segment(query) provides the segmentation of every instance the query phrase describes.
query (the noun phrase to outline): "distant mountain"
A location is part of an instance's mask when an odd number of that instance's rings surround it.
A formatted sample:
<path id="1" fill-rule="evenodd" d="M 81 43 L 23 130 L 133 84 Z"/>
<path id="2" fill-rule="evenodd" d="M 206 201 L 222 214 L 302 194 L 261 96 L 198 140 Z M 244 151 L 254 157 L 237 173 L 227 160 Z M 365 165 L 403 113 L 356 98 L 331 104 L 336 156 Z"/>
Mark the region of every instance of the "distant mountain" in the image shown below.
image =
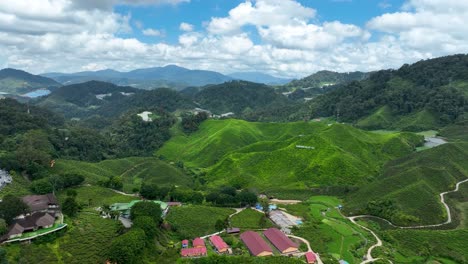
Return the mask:
<path id="1" fill-rule="evenodd" d="M 64 84 L 71 84 L 84 82 L 92 80 L 104 81 L 113 83 L 117 85 L 125 85 L 145 89 L 151 89 L 164 87 L 169 88 L 173 88 L 178 90 L 190 86 L 201 86 L 209 84 L 217 84 L 232 80 L 232 78 L 217 72 L 200 70 L 192 70 L 173 65 L 169 65 L 164 67 L 158 67 L 139 69 L 127 72 L 121 72 L 109 69 L 98 71 L 91 71 L 72 73 L 46 73 L 42 75 L 53 79 Z"/>
<path id="2" fill-rule="evenodd" d="M 0 92 L 9 94 L 14 95 L 19 95 L 27 93 L 38 89 L 45 88 L 57 87 L 61 86 L 61 84 L 52 79 L 37 75 L 34 75 L 24 71 L 8 68 L 0 70 Z"/>
<path id="3" fill-rule="evenodd" d="M 304 78 L 298 80 L 294 80 L 287 84 L 286 87 L 299 88 L 323 88 L 329 86 L 348 82 L 357 80 L 361 80 L 366 79 L 369 75 L 369 73 L 361 72 L 358 71 L 354 72 L 342 73 L 330 71 L 320 71 Z"/>
<path id="4" fill-rule="evenodd" d="M 239 80 L 249 81 L 251 82 L 262 83 L 270 85 L 282 85 L 287 83 L 291 81 L 291 79 L 288 79 L 276 77 L 264 73 L 256 72 L 237 72 L 227 75 L 234 79 Z"/>

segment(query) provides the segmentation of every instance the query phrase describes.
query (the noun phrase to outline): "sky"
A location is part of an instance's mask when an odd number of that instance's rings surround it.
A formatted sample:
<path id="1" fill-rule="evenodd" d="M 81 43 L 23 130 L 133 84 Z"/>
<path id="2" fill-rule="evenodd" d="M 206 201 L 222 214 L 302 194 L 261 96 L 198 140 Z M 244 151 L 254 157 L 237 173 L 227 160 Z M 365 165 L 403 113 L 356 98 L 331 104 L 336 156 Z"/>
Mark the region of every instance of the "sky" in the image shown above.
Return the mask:
<path id="1" fill-rule="evenodd" d="M 24 70 L 37 74 L 47 72 L 72 72 L 92 70 L 113 69 L 122 71 L 173 64 L 192 69 L 212 70 L 227 74 L 234 72 L 261 72 L 281 77 L 298 78 L 309 75 L 319 70 L 348 71 L 369 71 L 399 67 L 404 64 L 441 56 L 468 52 L 468 1 L 454 0 L 16 0 L 12 1 L 0 1 L 0 68 L 10 67 Z"/>

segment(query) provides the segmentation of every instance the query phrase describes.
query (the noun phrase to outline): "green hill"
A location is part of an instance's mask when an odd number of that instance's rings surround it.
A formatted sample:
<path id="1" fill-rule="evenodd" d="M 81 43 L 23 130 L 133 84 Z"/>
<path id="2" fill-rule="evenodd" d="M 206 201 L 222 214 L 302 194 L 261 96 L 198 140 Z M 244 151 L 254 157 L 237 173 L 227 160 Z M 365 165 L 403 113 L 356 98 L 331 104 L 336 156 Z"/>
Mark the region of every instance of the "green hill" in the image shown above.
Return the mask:
<path id="1" fill-rule="evenodd" d="M 420 137 L 406 133 L 380 134 L 363 131 L 349 126 L 337 124 L 329 126 L 325 123 L 318 122 L 310 123 L 303 122 L 289 123 L 255 123 L 238 120 L 210 120 L 203 123 L 198 131 L 189 136 L 182 134 L 176 135 L 163 146 L 157 153 L 166 157 L 171 160 L 182 160 L 188 166 L 205 168 L 207 182 L 213 186 L 227 184 L 263 188 L 279 187 L 304 189 L 309 186 L 326 185 L 352 185 L 365 182 L 376 174 L 385 161 L 411 153 L 416 145 L 421 141 Z"/>
<path id="2" fill-rule="evenodd" d="M 401 129 L 413 131 L 418 131 L 437 128 L 466 119 L 468 96 L 467 98 L 468 66 L 468 55 L 455 55 L 422 61 L 409 65 L 405 65 L 397 70 L 384 70 L 372 73 L 367 79 L 360 81 L 354 81 L 337 87 L 333 90 L 312 100 L 309 104 L 312 116 L 335 116 L 340 121 L 356 123 L 363 128 L 376 129 Z"/>
<path id="3" fill-rule="evenodd" d="M 24 71 L 8 68 L 0 70 L 0 92 L 16 95 L 24 94 L 25 93 L 41 88 L 59 87 L 61 84 L 51 79 L 42 76 L 36 75 L 31 74 Z"/>
<path id="4" fill-rule="evenodd" d="M 55 167 L 50 169 L 50 173 L 64 174 L 65 173 L 75 173 L 85 176 L 85 183 L 95 185 L 100 181 L 104 181 L 112 177 L 121 177 L 123 184 L 123 190 L 127 192 L 132 192 L 133 188 L 139 188 L 142 182 L 149 183 L 154 183 L 160 186 L 171 186 L 176 185 L 187 186 L 191 186 L 192 180 L 183 170 L 155 158 L 145 158 L 132 157 L 123 159 L 107 160 L 97 163 L 93 163 L 70 160 L 57 160 Z"/>
<path id="5" fill-rule="evenodd" d="M 325 71 L 320 71 L 313 74 L 304 78 L 298 80 L 294 80 L 287 84 L 286 87 L 303 88 L 322 88 L 327 86 L 339 84 L 348 82 L 356 80 L 362 80 L 368 77 L 370 73 L 358 72 L 341 73 L 330 71 L 323 70 Z"/>
<path id="6" fill-rule="evenodd" d="M 371 214 L 381 216 L 399 225 L 428 224 L 434 224 L 444 222 L 447 216 L 445 210 L 440 202 L 439 193 L 453 189 L 455 183 L 468 177 L 468 143 L 449 143 L 432 149 L 411 154 L 403 158 L 388 162 L 384 167 L 382 175 L 374 182 L 361 186 L 360 190 L 348 197 L 346 205 L 346 211 L 353 214 Z"/>

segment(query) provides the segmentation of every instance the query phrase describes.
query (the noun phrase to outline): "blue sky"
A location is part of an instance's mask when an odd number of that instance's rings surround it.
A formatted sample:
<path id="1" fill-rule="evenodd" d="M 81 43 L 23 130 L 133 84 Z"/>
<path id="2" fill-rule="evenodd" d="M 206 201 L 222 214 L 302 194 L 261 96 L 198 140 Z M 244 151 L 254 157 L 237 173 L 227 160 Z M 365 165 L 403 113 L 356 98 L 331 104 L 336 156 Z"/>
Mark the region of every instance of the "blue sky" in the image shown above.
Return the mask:
<path id="1" fill-rule="evenodd" d="M 404 64 L 435 57 L 468 52 L 468 1 L 452 0 L 98 0 L 16 0 L 0 2 L 0 68 L 11 67 L 38 73 L 58 71 L 63 72 L 73 72 L 89 70 L 114 69 L 122 71 L 173 64 L 193 69 L 211 70 L 228 74 L 234 72 L 258 71 L 280 77 L 299 78 L 320 70 L 349 71 L 371 71 L 390 68 L 397 68 Z"/>

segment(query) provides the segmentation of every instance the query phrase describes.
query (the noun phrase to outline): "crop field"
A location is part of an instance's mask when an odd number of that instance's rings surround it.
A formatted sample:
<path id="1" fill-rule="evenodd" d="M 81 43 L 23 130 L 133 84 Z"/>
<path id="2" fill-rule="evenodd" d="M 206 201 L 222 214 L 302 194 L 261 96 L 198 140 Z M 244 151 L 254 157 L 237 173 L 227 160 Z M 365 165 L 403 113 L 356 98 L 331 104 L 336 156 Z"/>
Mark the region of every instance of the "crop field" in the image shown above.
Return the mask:
<path id="1" fill-rule="evenodd" d="M 196 205 L 183 205 L 185 206 L 171 208 L 166 219 L 172 226 L 174 228 L 180 239 L 192 239 L 201 236 L 207 235 L 216 232 L 215 225 L 218 219 L 223 221 L 231 214 L 235 212 L 235 210 L 227 208 L 212 207 Z"/>
<path id="2" fill-rule="evenodd" d="M 255 229 L 268 228 L 274 226 L 274 224 L 268 219 L 266 219 L 265 225 L 261 225 L 261 220 L 264 215 L 264 214 L 249 208 L 250 209 L 246 209 L 239 213 L 235 215 L 231 218 L 231 226 L 240 228 L 243 230 Z"/>
<path id="3" fill-rule="evenodd" d="M 134 157 L 122 159 L 108 160 L 97 163 L 93 163 L 68 160 L 58 160 L 54 168 L 50 169 L 50 173 L 74 173 L 82 175 L 86 178 L 85 183 L 95 184 L 99 181 L 104 181 L 112 177 L 122 177 L 123 189 L 126 192 L 132 192 L 133 188 L 139 188 L 142 182 L 153 183 L 163 186 L 180 185 L 190 185 L 192 181 L 190 177 L 186 175 L 184 171 L 176 167 L 156 158 L 143 158 Z"/>
<path id="4" fill-rule="evenodd" d="M 32 192 L 29 190 L 29 186 L 30 182 L 23 177 L 15 173 L 15 174 L 12 175 L 12 183 L 9 184 L 2 188 L 0 192 L 0 198 L 8 194 L 12 194 L 18 196 L 22 196 L 30 194 Z"/>
<path id="5" fill-rule="evenodd" d="M 105 205 L 110 205 L 114 203 L 120 203 L 129 202 L 139 198 L 128 196 L 122 195 L 115 192 L 110 189 L 98 186 L 83 186 L 73 189 L 77 191 L 76 201 L 80 204 L 86 207 L 99 207 Z M 66 192 L 60 192 L 58 195 L 59 200 L 63 202 L 66 197 Z"/>
<path id="6" fill-rule="evenodd" d="M 186 165 L 197 168 L 205 168 L 206 174 L 205 178 L 210 186 L 229 185 L 236 185 L 246 187 L 256 187 L 262 190 L 278 188 L 299 190 L 303 190 L 309 187 L 323 185 L 358 184 L 377 174 L 385 161 L 408 154 L 414 151 L 416 145 L 422 142 L 422 137 L 409 133 L 399 133 L 379 134 L 360 130 L 347 125 L 335 124 L 329 126 L 323 122 L 269 123 L 255 123 L 238 120 L 210 120 L 203 123 L 198 131 L 189 136 L 178 133 L 156 153 L 174 161 L 182 160 Z M 306 146 L 302 148 L 297 146 Z"/>

